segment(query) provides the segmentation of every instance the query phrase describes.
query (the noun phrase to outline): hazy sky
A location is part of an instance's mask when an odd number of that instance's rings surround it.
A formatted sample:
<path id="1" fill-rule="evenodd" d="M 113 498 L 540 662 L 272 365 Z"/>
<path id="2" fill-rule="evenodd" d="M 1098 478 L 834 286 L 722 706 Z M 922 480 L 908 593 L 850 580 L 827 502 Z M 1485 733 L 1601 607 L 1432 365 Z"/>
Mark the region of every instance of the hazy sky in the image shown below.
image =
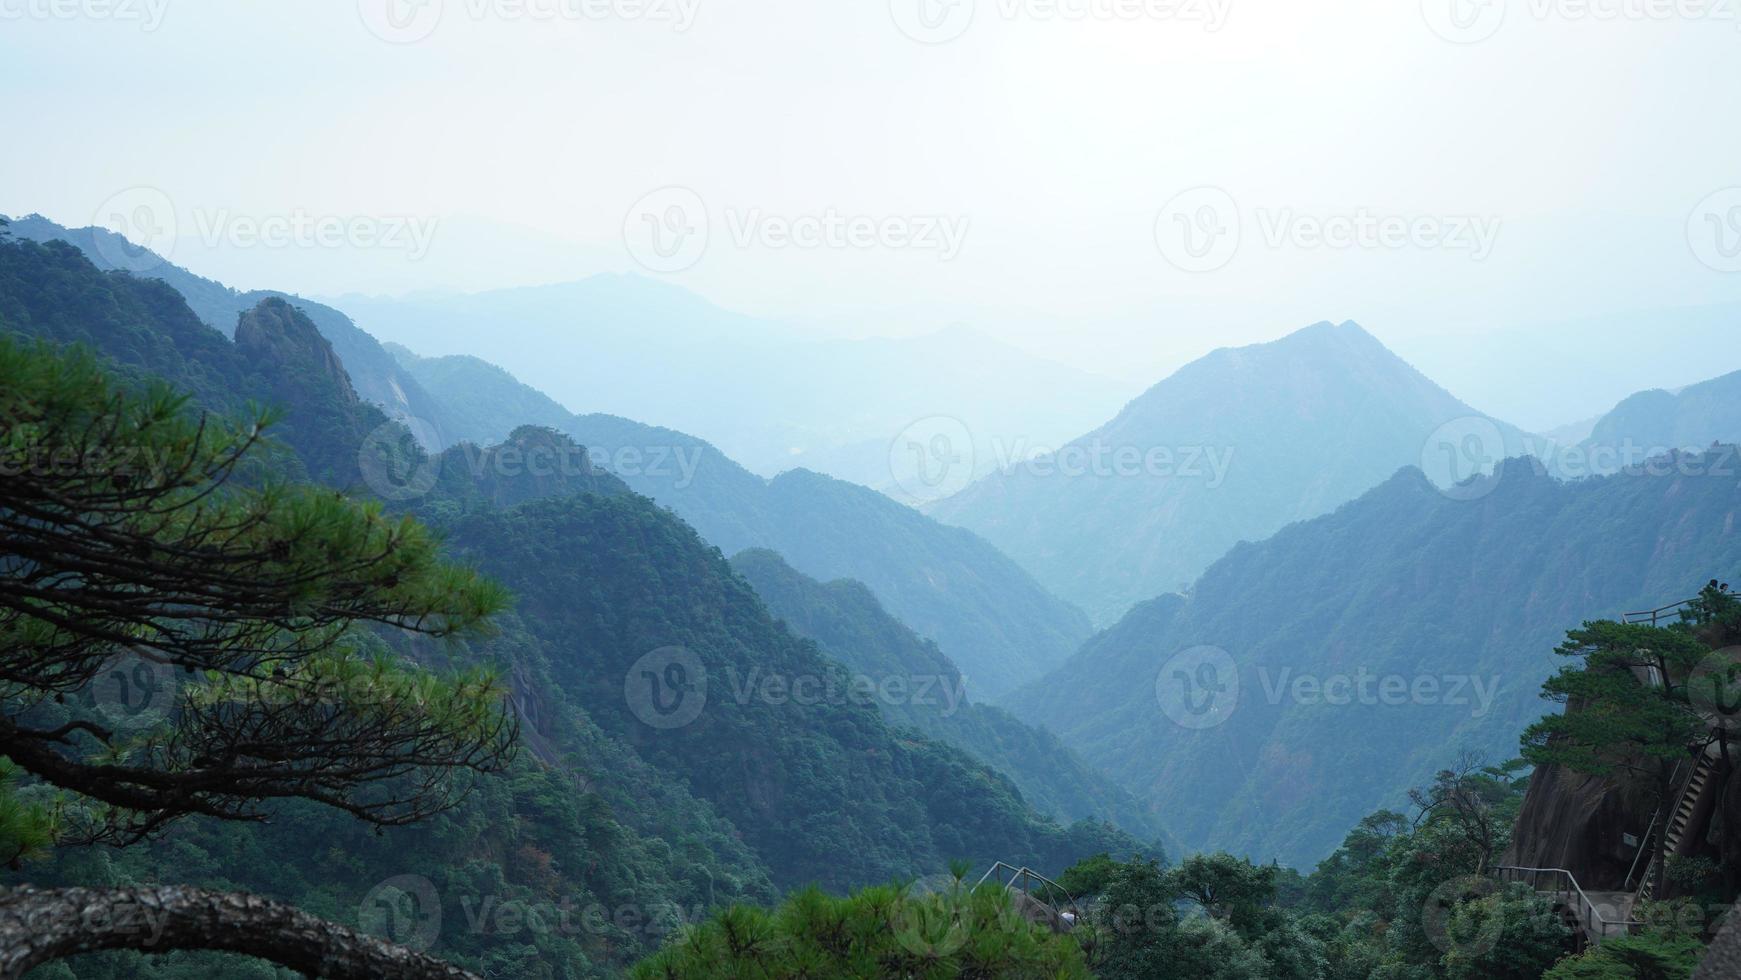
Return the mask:
<path id="1" fill-rule="evenodd" d="M 1741 95 L 1741 0 L 790 0 L 314 0 L 268 4 L 215 0 L 0 0 L 0 113 L 11 125 L 0 163 L 0 212 L 40 212 L 71 226 L 142 214 L 176 261 L 232 284 L 325 294 L 491 288 L 631 270 L 665 277 L 734 309 L 788 318 L 827 333 L 911 333 L 963 322 L 1044 354 L 1126 378 L 1143 378 L 1215 346 L 1267 339 L 1317 319 L 1357 319 L 1406 354 L 1520 324 L 1741 300 Z M 1740 367 L 1705 354 L 1682 381 Z M 1523 425 L 1570 421 L 1517 402 Z"/>

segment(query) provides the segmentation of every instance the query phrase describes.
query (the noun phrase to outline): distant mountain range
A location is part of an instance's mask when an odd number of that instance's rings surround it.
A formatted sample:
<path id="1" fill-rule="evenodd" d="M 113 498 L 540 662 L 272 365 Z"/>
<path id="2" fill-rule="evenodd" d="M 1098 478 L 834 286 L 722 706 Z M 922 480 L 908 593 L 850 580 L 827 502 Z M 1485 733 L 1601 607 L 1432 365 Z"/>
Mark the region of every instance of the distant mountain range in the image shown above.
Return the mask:
<path id="1" fill-rule="evenodd" d="M 1412 467 L 1327 516 L 1289 527 L 1265 542 L 1237 546 L 1199 578 L 1188 596 L 1168 595 L 1142 603 L 1058 670 L 1002 702 L 1021 718 L 1037 719 L 1151 805 L 1189 850 L 1221 848 L 1307 867 L 1332 852 L 1352 823 L 1381 806 L 1402 805 L 1405 793 L 1470 748 L 1497 763 L 1517 754 L 1517 737 L 1527 723 L 1555 708 L 1538 697 L 1540 683 L 1559 666 L 1553 648 L 1580 622 L 1685 599 L 1714 577 L 1732 580 L 1741 570 L 1741 458 L 1730 448 L 1661 468 L 1565 484 L 1545 475 L 1534 460 L 1513 459 L 1465 500 L 1449 496 Z"/>
<path id="2" fill-rule="evenodd" d="M 107 882 L 154 880 L 249 888 L 341 915 L 368 906 L 370 889 L 395 875 L 426 875 L 451 903 L 571 899 L 586 907 L 708 908 L 816 883 L 836 891 L 936 872 L 958 857 L 982 866 L 1011 856 L 1055 871 L 1096 852 L 1132 853 L 1145 845 L 1098 820 L 1062 825 L 1031 808 L 1008 777 L 951 744 L 891 726 L 874 705 L 834 699 L 796 701 L 780 692 L 811 681 L 828 691 L 843 691 L 848 669 L 777 621 L 720 552 L 675 515 L 591 464 L 567 435 L 522 425 L 502 445 L 451 447 L 422 496 L 385 506 L 414 511 L 442 536 L 451 554 L 511 588 L 515 600 L 488 635 L 422 642 L 388 629 L 353 637 L 364 654 L 402 653 L 428 665 L 489 667 L 499 672 L 521 722 L 523 754 L 507 772 L 484 777 L 457 809 L 414 827 L 390 829 L 390 846 L 331 811 L 287 804 L 258 838 L 199 819 L 104 865 Z M 372 435 L 393 423 L 358 394 L 333 346 L 294 303 L 268 295 L 238 317 L 233 340 L 205 324 L 166 283 L 98 269 L 71 243 L 35 242 L 0 233 L 0 334 L 28 345 L 86 344 L 129 390 L 159 379 L 191 394 L 190 410 L 229 411 L 247 403 L 276 404 L 284 415 L 269 433 L 281 441 L 246 472 L 317 482 L 367 498 L 361 463 Z M 462 951 L 472 964 L 538 955 L 529 947 L 557 941 L 570 961 L 620 968 L 658 940 L 640 932 L 452 930 L 443 951 Z M 576 464 L 547 471 L 513 462 L 536 448 Z M 34 880 L 58 880 L 68 869 L 59 864 L 32 870 Z M 289 865 L 265 856 L 275 850 L 309 858 Z M 81 862 L 90 852 L 70 848 L 62 862 Z"/>
<path id="3" fill-rule="evenodd" d="M 965 672 L 975 698 L 992 698 L 1036 677 L 1069 656 L 1092 631 L 1085 614 L 1048 593 L 1011 560 L 973 533 L 946 526 L 863 486 L 802 470 L 789 471 L 770 481 L 749 472 L 712 445 L 693 436 L 610 415 L 576 416 L 499 368 L 470 357 L 419 358 L 396 346 L 407 371 L 454 412 L 457 429 L 484 441 L 498 440 L 521 421 L 544 425 L 566 433 L 588 447 L 597 462 L 637 491 L 672 509 L 727 555 L 751 548 L 772 548 L 803 573 L 821 579 L 851 578 L 865 583 L 899 620 L 938 643 Z"/>
<path id="4" fill-rule="evenodd" d="M 467 549 L 532 598 L 515 627 L 571 700 L 613 736 L 621 698 L 566 670 L 591 654 L 564 630 L 605 642 L 595 621 L 652 595 L 655 619 L 622 623 L 649 643 L 668 626 L 740 671 L 752 668 L 761 644 L 783 665 L 967 676 L 970 697 L 952 714 L 885 704 L 875 725 L 918 732 L 927 746 L 901 764 L 984 783 L 1000 846 L 1069 852 L 1087 841 L 1019 815 L 1028 802 L 1056 818 L 1109 817 L 1145 836 L 1164 827 L 1191 849 L 1221 847 L 1305 865 L 1326 854 L 1355 820 L 1400 798 L 1464 747 L 1507 758 L 1523 725 L 1547 708 L 1535 698 L 1561 632 L 1583 619 L 1682 598 L 1707 579 L 1741 573 L 1733 455 L 1677 454 L 1669 465 L 1562 483 L 1567 448 L 1704 446 L 1741 439 L 1741 374 L 1630 398 L 1602 417 L 1542 440 L 1480 413 L 1431 382 L 1355 324 L 1318 324 L 1270 344 L 1213 353 L 1153 387 L 1105 424 L 1049 453 L 974 431 L 921 449 L 1004 467 L 923 513 L 859 484 L 802 469 L 762 478 L 701 437 L 608 413 L 576 414 L 504 368 L 464 354 L 430 357 L 377 341 L 338 310 L 268 292 L 240 294 L 166 264 L 152 270 L 169 284 L 93 272 L 71 244 L 10 251 L 12 289 L 0 289 L 0 320 L 29 335 L 96 345 L 128 372 L 169 378 L 215 407 L 263 396 L 298 406 L 280 431 L 306 474 L 339 486 L 358 485 L 356 446 L 390 414 L 428 422 L 430 444 L 449 447 L 424 507 Z M 585 303 L 640 312 L 606 319 L 601 364 L 615 345 L 678 350 L 700 325 L 750 331 L 776 349 L 792 338 L 672 292 L 647 305 L 635 280 L 587 281 Z M 774 854 L 779 807 L 714 780 L 721 763 L 679 759 L 653 744 L 621 749 L 694 792 L 755 842 L 771 881 L 825 870 L 824 850 Z M 586 445 L 596 471 L 499 480 L 487 456 L 561 444 Z M 89 256 L 115 245 L 32 218 L 12 224 L 16 238 L 65 237 Z M 504 338 L 488 317 L 468 326 L 544 372 L 559 372 L 564 359 Z M 537 292 L 510 291 L 485 308 L 448 310 L 431 321 L 458 332 L 465 315 L 537 301 Z M 929 856 L 957 842 L 929 824 L 913 846 Z M 896 870 L 900 856 L 882 850 L 852 875 Z M 1191 713 L 1216 706 L 1232 677 L 1239 692 L 1226 717 Z M 786 627 L 742 601 L 741 574 Z M 622 556 L 657 546 L 679 557 L 637 565 Z M 759 730 L 782 744 L 817 734 L 801 727 Z M 839 404 L 874 397 L 840 378 Z M 1111 626 L 1098 636 L 1071 598 Z M 1326 686 L 1353 692 L 1351 704 L 1329 701 Z M 551 587 L 540 576 L 558 567 L 570 581 Z M 574 590 L 609 581 L 608 599 Z M 884 818 L 864 810 L 848 822 L 868 826 Z M 836 350 L 847 362 L 876 345 Z"/>
<path id="5" fill-rule="evenodd" d="M 1609 472 L 1645 461 L 1670 449 L 1694 450 L 1709 447 L 1714 443 L 1741 440 L 1741 371 L 1670 392 L 1660 389 L 1640 392 L 1626 399 L 1597 421 L 1588 437 L 1577 445 L 1577 453 L 1564 453 L 1560 461 L 1562 471 L 1577 463 L 1596 473 Z"/>
<path id="6" fill-rule="evenodd" d="M 1447 486 L 1526 448 L 1524 432 L 1483 416 L 1425 378 L 1355 323 L 1321 323 L 1269 344 L 1217 351 L 1183 368 L 1130 403 L 1112 420 L 1046 457 L 1015 463 L 929 509 L 938 519 L 976 531 L 1021 563 L 1050 590 L 1082 607 L 1100 623 L 1111 623 L 1137 603 L 1164 593 L 1186 590 L 1202 571 L 1240 541 L 1261 541 L 1292 522 L 1319 516 L 1373 487 L 1404 465 L 1426 466 L 1437 481 Z"/>
<path id="7" fill-rule="evenodd" d="M 1036 357 L 964 326 L 903 338 L 818 341 L 785 324 L 726 311 L 677 286 L 636 276 L 598 275 L 576 282 L 465 295 L 425 295 L 388 299 L 349 295 L 330 300 L 379 337 L 426 355 L 471 355 L 486 358 L 577 414 L 608 413 L 695 434 L 763 477 L 801 466 L 883 490 L 903 500 L 913 466 L 896 439 L 918 420 L 951 419 L 980 443 L 988 462 L 993 442 L 1055 445 L 1112 411 L 1130 392 L 1121 384 Z"/>
<path id="8" fill-rule="evenodd" d="M 694 436 L 607 414 L 578 416 L 498 366 L 467 356 L 421 358 L 402 345 L 383 345 L 332 308 L 291 298 L 332 344 L 360 398 L 402 418 L 431 449 L 467 440 L 480 446 L 498 443 L 524 424 L 542 425 L 568 434 L 592 450 L 597 462 L 637 491 L 671 508 L 728 555 L 749 548 L 774 548 L 807 575 L 862 580 L 904 623 L 941 644 L 966 674 L 976 697 L 993 698 L 1061 663 L 1092 632 L 1083 613 L 1049 594 L 1011 560 L 971 533 L 945 526 L 862 486 L 804 471 L 787 472 L 771 482 L 746 470 L 718 448 Z M 583 290 L 591 307 L 628 310 L 638 317 L 600 334 L 606 343 L 664 345 L 675 350 L 695 323 L 751 330 L 750 321 L 722 312 L 679 290 L 653 289 L 656 302 L 646 302 L 644 281 L 599 277 Z M 174 287 L 208 326 L 232 334 L 242 313 L 276 292 L 239 293 L 148 254 L 146 276 Z M 106 256 L 137 255 L 135 247 L 101 229 L 69 230 L 34 216 L 13 222 L 8 230 L 19 239 L 69 241 L 101 268 L 116 265 Z M 537 328 L 539 290 L 513 290 L 496 298 Z M 450 330 L 502 340 L 501 350 L 519 349 L 488 319 L 470 324 L 436 318 Z M 530 359 L 546 369 L 566 357 L 574 365 L 608 362 L 609 347 L 588 355 L 546 353 Z M 571 287 L 550 287 L 550 302 L 575 301 Z"/>

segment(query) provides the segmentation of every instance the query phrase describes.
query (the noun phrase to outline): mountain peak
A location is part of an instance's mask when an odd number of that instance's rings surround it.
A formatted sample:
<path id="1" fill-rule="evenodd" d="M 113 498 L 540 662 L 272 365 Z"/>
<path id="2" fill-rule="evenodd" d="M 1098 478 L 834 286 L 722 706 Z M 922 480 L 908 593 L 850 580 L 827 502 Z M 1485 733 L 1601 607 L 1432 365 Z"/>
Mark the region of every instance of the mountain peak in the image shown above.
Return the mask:
<path id="1" fill-rule="evenodd" d="M 346 404 L 354 404 L 359 401 L 345 368 L 330 343 L 303 312 L 281 297 L 269 296 L 241 316 L 236 326 L 235 341 L 237 349 L 252 361 L 268 363 L 287 373 L 310 372 L 329 381 Z"/>
<path id="2" fill-rule="evenodd" d="M 1271 347 L 1283 348 L 1307 344 L 1328 347 L 1332 346 L 1344 348 L 1354 347 L 1382 349 L 1389 353 L 1380 340 L 1355 321 L 1348 320 L 1337 323 L 1325 320 L 1302 328 L 1270 343 L 1251 345 L 1256 348 Z"/>

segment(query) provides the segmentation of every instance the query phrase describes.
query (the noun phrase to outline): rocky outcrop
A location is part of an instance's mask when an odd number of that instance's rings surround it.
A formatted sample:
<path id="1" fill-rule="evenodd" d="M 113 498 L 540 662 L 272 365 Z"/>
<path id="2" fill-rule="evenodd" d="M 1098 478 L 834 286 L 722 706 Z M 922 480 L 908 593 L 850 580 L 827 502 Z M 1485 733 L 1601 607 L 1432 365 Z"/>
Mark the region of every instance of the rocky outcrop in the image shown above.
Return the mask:
<path id="1" fill-rule="evenodd" d="M 339 355 L 306 315 L 284 299 L 267 297 L 239 319 L 234 345 L 255 383 L 250 388 L 262 393 L 264 402 L 289 411 L 270 433 L 296 450 L 312 479 L 337 487 L 365 486 L 367 475 L 361 471 L 360 458 L 388 419 L 378 408 L 359 399 Z"/>
<path id="2" fill-rule="evenodd" d="M 358 399 L 348 374 L 331 344 L 305 315 L 282 298 L 269 297 L 242 316 L 238 322 L 235 337 L 236 348 L 250 361 L 259 365 L 270 365 L 287 375 L 332 388 L 345 403 L 356 403 Z"/>
<path id="3" fill-rule="evenodd" d="M 1639 781 L 1585 775 L 1555 765 L 1536 769 L 1513 834 L 1512 843 L 1499 862 L 1503 866 L 1535 868 L 1560 868 L 1571 872 L 1585 890 L 1622 890 L 1655 810 L 1649 787 Z M 1640 872 L 1649 856 L 1639 863 Z"/>

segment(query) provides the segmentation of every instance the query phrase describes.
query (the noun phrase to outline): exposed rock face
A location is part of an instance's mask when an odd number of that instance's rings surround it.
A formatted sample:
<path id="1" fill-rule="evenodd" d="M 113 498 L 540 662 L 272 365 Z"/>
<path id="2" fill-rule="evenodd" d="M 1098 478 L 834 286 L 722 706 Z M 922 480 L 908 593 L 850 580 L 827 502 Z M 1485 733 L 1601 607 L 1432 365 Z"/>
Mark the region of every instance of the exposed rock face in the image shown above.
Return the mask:
<path id="1" fill-rule="evenodd" d="M 356 403 L 358 399 L 347 373 L 332 346 L 308 318 L 282 298 L 269 297 L 239 319 L 235 335 L 236 346 L 250 361 L 273 365 L 302 376 L 324 379 L 336 388 L 345 403 Z"/>
<path id="2" fill-rule="evenodd" d="M 1586 891 L 1622 890 L 1637 853 L 1637 844 L 1625 843 L 1628 833 L 1641 843 L 1655 811 L 1648 787 L 1639 782 L 1584 775 L 1556 766 L 1538 768 L 1534 774 L 1509 847 L 1499 863 L 1506 866 L 1568 869 Z M 1638 866 L 1641 873 L 1648 856 Z"/>

